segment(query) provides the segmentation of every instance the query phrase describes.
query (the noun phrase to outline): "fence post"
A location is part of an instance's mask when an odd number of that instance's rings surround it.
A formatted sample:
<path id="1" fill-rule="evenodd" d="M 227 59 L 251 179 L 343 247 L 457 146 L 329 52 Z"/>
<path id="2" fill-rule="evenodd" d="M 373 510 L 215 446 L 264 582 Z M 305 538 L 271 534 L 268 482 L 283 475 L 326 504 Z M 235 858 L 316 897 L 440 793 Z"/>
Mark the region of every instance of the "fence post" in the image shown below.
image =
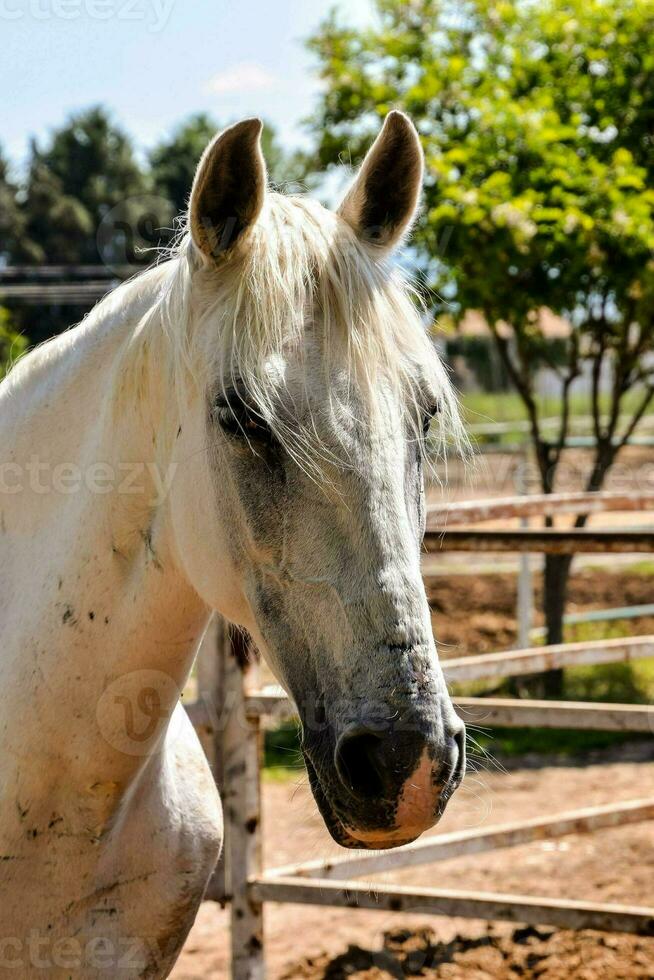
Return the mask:
<path id="1" fill-rule="evenodd" d="M 260 774 L 261 734 L 259 718 L 246 718 L 244 701 L 247 686 L 251 686 L 256 669 L 252 653 L 243 634 L 232 627 L 226 632 L 225 651 L 225 701 L 227 708 L 223 738 L 224 778 L 223 800 L 226 834 L 226 855 L 231 901 L 231 958 L 232 980 L 265 980 L 263 944 L 263 908 L 261 903 L 252 900 L 248 893 L 248 879 L 261 873 L 262 860 Z"/>
<path id="2" fill-rule="evenodd" d="M 524 649 L 530 647 L 530 637 L 533 615 L 533 589 L 531 567 L 531 557 L 529 553 L 521 553 L 519 561 L 519 570 L 517 588 L 517 649 Z M 523 495 L 528 492 L 527 483 L 527 474 L 528 460 L 526 451 L 520 455 L 516 468 L 515 477 L 516 489 L 519 494 Z M 519 520 L 522 527 L 528 527 L 529 519 L 524 517 Z"/>
<path id="3" fill-rule="evenodd" d="M 197 693 L 198 700 L 203 706 L 208 725 L 198 726 L 198 734 L 209 763 L 224 806 L 224 753 L 223 736 L 224 720 L 227 714 L 225 699 L 225 667 L 228 624 L 220 615 L 214 613 L 203 639 L 196 662 L 198 688 Z M 224 840 L 221 855 L 205 892 L 205 899 L 217 901 L 224 907 L 229 899 L 229 885 L 226 864 L 227 844 Z"/>

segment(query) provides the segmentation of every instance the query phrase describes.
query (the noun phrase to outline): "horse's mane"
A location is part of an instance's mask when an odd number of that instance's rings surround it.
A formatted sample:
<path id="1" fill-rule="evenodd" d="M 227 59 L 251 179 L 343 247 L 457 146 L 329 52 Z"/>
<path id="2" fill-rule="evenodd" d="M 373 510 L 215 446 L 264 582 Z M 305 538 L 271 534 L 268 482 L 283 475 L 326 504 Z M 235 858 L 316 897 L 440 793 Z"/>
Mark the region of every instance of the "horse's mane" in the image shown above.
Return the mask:
<path id="1" fill-rule="evenodd" d="M 275 386 L 270 383 L 269 366 L 289 351 L 302 352 L 305 330 L 320 329 L 322 360 L 326 374 L 344 370 L 373 410 L 380 381 L 400 389 L 416 399 L 427 397 L 439 402 L 439 442 L 465 443 L 455 395 L 425 325 L 416 293 L 402 272 L 371 252 L 339 216 L 305 197 L 288 197 L 271 191 L 245 245 L 213 267 L 202 266 L 187 232 L 154 277 L 159 297 L 136 331 L 141 342 L 174 384 L 178 397 L 187 398 L 190 385 L 202 393 L 221 382 L 226 387 L 237 378 L 285 446 L 296 456 L 315 459 L 315 433 L 286 427 L 279 414 Z"/>

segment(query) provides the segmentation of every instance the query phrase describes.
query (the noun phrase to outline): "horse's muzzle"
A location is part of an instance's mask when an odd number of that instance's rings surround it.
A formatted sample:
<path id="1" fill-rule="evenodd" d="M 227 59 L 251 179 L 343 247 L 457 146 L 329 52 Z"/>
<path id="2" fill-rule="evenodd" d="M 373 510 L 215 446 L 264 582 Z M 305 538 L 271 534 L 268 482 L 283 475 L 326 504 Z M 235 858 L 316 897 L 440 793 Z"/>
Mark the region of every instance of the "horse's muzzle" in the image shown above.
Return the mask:
<path id="1" fill-rule="evenodd" d="M 359 724 L 346 728 L 336 742 L 333 772 L 318 774 L 307 758 L 311 785 L 326 823 L 335 840 L 347 847 L 378 848 L 394 847 L 414 840 L 439 820 L 448 801 L 459 785 L 465 772 L 465 726 L 456 718 L 446 730 L 439 733 L 376 731 Z"/>

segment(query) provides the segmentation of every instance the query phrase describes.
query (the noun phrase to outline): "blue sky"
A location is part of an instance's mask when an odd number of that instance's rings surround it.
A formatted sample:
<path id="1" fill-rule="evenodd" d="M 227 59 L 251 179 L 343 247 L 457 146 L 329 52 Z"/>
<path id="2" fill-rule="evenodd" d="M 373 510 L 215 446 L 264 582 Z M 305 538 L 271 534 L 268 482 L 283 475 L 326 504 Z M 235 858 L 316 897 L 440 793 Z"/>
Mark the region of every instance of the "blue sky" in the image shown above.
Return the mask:
<path id="1" fill-rule="evenodd" d="M 251 2 L 227 0 L 0 0 L 0 27 L 3 57 L 0 61 L 0 90 L 4 94 L 0 127 L 0 146 L 19 167 L 24 160 L 30 136 L 42 138 L 71 112 L 96 103 L 106 104 L 140 147 L 150 146 L 190 112 L 206 111 L 221 122 L 255 114 L 272 121 L 286 145 L 302 145 L 301 119 L 310 111 L 318 86 L 311 72 L 311 58 L 301 43 L 333 6 L 341 7 L 350 23 L 364 24 L 372 19 L 372 0 L 255 0 Z"/>

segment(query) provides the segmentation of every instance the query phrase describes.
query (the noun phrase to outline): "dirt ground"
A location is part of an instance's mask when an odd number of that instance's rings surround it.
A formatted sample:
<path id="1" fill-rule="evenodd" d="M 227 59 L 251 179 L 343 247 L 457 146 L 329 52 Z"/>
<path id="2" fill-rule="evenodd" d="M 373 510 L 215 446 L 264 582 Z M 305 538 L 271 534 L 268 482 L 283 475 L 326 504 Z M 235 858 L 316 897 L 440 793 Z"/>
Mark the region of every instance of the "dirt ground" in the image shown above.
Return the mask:
<path id="1" fill-rule="evenodd" d="M 530 455 L 526 466 L 520 456 L 496 451 L 483 451 L 471 461 L 461 462 L 451 458 L 447 464 L 436 467 L 429 495 L 431 501 L 446 500 L 479 499 L 498 495 L 513 496 L 518 492 L 517 487 L 523 485 L 527 493 L 541 493 L 540 479 L 536 465 Z M 603 490 L 619 492 L 651 492 L 654 488 L 654 452 L 651 447 L 630 446 L 624 449 L 607 476 Z M 593 453 L 587 450 L 575 448 L 565 451 L 558 470 L 555 488 L 556 492 L 576 492 L 585 488 L 592 469 Z"/>
<path id="2" fill-rule="evenodd" d="M 396 980 L 400 978 L 420 977 L 424 980 L 525 980 L 587 980 L 598 977 L 614 980 L 650 980 L 654 970 L 654 943 L 650 940 L 621 936 L 610 936 L 589 932 L 556 931 L 542 928 L 518 927 L 506 936 L 491 928 L 488 934 L 474 938 L 460 936 L 448 943 L 441 943 L 430 928 L 413 931 L 405 929 L 394 930 L 385 934 L 382 949 L 372 951 L 351 945 L 343 955 L 333 958 L 326 955 L 293 965 L 284 980 Z"/>
<path id="3" fill-rule="evenodd" d="M 389 960 L 384 958 L 384 933 L 432 929 L 426 940 L 417 939 L 419 955 L 444 962 L 418 975 L 424 978 L 446 977 L 458 980 L 497 980 L 518 977 L 537 977 L 541 980 L 645 980 L 654 977 L 654 940 L 609 936 L 540 932 L 529 939 L 530 948 L 510 937 L 514 927 L 495 925 L 490 934 L 486 923 L 412 915 L 269 904 L 266 909 L 266 953 L 270 980 L 337 980 L 344 975 L 359 980 L 378 980 L 417 974 L 379 971 Z M 635 905 L 651 905 L 654 880 L 654 821 L 464 858 L 376 877 L 376 881 L 575 898 Z M 489 770 L 470 774 L 450 805 L 437 832 L 476 827 L 650 795 L 654 786 L 654 748 L 646 742 L 579 760 L 534 767 L 518 766 L 507 772 Z M 340 851 L 327 835 L 303 775 L 297 780 L 264 782 L 265 863 L 269 867 L 303 859 L 328 858 Z M 208 901 L 203 906 L 172 976 L 176 980 L 221 980 L 228 977 L 228 913 Z M 351 960 L 330 961 L 346 954 L 350 945 L 364 951 Z M 455 944 L 443 951 L 438 943 Z"/>
<path id="4" fill-rule="evenodd" d="M 511 648 L 516 643 L 516 576 L 511 573 L 503 572 L 495 574 L 440 575 L 426 579 L 434 630 L 442 659 Z M 574 569 L 569 586 L 567 612 L 571 613 L 594 609 L 607 609 L 612 607 L 651 604 L 654 600 L 654 591 L 651 575 L 625 570 L 616 575 L 611 569 L 590 566 Z M 636 634 L 654 633 L 654 616 L 629 621 L 629 632 Z M 542 600 L 541 574 L 537 572 L 533 577 L 535 610 L 540 609 Z M 535 612 L 534 625 L 542 625 L 542 614 Z"/>

